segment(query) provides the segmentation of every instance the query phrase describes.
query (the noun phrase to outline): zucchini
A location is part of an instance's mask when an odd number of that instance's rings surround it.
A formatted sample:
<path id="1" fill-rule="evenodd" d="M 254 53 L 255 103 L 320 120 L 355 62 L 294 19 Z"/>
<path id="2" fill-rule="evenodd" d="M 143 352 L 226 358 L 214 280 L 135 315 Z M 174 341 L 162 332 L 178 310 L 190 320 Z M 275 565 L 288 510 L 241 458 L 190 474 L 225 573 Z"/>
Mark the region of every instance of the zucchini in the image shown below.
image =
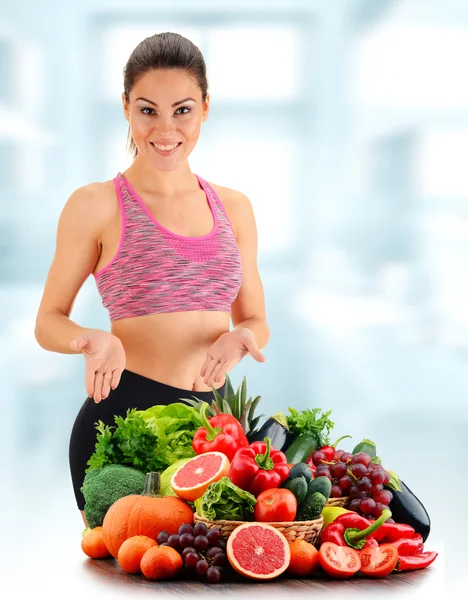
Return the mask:
<path id="1" fill-rule="evenodd" d="M 295 496 L 299 507 L 305 499 L 307 495 L 308 489 L 308 485 L 305 477 L 299 476 L 285 483 L 282 487 L 291 491 Z"/>
<path id="2" fill-rule="evenodd" d="M 319 492 L 315 492 L 311 494 L 308 494 L 305 500 L 298 509 L 296 516 L 296 521 L 304 521 L 315 520 L 319 518 L 327 501 L 327 499 Z"/>
<path id="3" fill-rule="evenodd" d="M 328 477 L 324 476 L 321 476 L 311 480 L 308 485 L 308 495 L 312 494 L 316 492 L 319 492 L 328 500 L 330 496 L 332 484 Z"/>
<path id="4" fill-rule="evenodd" d="M 297 464 L 297 463 L 306 462 L 317 448 L 318 444 L 316 436 L 308 434 L 304 434 L 297 437 L 291 445 L 286 449 L 285 453 L 288 463 L 292 463 Z"/>

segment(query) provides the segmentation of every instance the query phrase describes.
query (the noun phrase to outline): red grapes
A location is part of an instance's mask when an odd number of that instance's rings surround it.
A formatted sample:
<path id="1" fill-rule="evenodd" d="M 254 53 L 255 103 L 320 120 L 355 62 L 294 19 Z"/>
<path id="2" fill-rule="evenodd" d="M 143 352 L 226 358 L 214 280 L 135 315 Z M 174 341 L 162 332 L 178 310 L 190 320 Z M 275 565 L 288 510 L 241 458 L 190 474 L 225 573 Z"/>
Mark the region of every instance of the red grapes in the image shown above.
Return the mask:
<path id="1" fill-rule="evenodd" d="M 327 461 L 324 453 L 318 450 L 312 454 L 312 461 L 316 468 L 314 477 L 325 476 L 332 482 L 330 498 L 349 497 L 346 507 L 370 519 L 378 518 L 383 510 L 388 507 L 393 497 L 391 491 L 384 489 L 384 485 L 388 484 L 390 480 L 390 474 L 379 463 L 372 463 L 372 459 L 369 454 L 362 452 L 354 454 L 340 450 L 335 450 L 333 457 L 330 461 Z"/>
<path id="2" fill-rule="evenodd" d="M 157 538 L 158 545 L 169 545 L 180 553 L 184 562 L 183 572 L 185 577 L 203 579 L 211 583 L 217 583 L 222 579 L 224 571 L 229 565 L 226 553 L 226 543 L 221 536 L 221 532 L 217 529 L 208 529 L 204 523 L 197 523 L 193 526 L 188 524 L 181 525 L 177 534 L 170 535 L 165 531 L 160 532 Z"/>

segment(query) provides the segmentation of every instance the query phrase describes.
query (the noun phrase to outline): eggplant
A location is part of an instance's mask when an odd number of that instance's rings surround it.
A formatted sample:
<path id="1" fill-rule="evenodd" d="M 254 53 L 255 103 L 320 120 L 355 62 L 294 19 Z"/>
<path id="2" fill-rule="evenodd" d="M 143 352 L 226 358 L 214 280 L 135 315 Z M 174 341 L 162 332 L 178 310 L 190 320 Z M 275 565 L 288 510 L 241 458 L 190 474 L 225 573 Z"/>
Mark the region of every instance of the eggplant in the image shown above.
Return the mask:
<path id="1" fill-rule="evenodd" d="M 393 497 L 388 507 L 392 513 L 392 519 L 397 523 L 404 523 L 413 527 L 416 532 L 420 534 L 425 542 L 429 535 L 431 527 L 430 517 L 426 509 L 422 503 L 403 481 L 400 480 L 402 491 L 400 492 L 388 486 L 383 486 L 392 493 Z"/>
<path id="2" fill-rule="evenodd" d="M 272 416 L 264 422 L 260 429 L 248 436 L 249 444 L 258 441 L 263 441 L 268 436 L 271 440 L 271 446 L 276 450 L 282 450 L 289 446 L 295 437 L 289 430 L 286 418 L 284 414 L 281 412 Z"/>

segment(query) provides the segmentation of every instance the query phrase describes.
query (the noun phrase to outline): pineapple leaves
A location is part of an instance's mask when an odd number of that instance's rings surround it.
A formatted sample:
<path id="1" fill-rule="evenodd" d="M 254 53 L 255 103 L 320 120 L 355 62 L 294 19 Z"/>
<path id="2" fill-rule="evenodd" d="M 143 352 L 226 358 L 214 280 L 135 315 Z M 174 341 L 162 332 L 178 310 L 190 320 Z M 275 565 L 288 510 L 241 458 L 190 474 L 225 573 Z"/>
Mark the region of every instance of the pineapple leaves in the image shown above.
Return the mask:
<path id="1" fill-rule="evenodd" d="M 247 400 L 247 383 L 245 375 L 235 393 L 230 377 L 226 373 L 225 378 L 225 387 L 224 398 L 220 395 L 219 391 L 212 387 L 213 397 L 213 401 L 206 413 L 208 418 L 221 413 L 233 415 L 241 424 L 246 435 L 253 433 L 263 415 L 255 416 L 255 412 L 261 399 L 261 395 Z M 202 401 L 194 395 L 192 399 L 179 398 L 198 410 L 200 410 Z"/>

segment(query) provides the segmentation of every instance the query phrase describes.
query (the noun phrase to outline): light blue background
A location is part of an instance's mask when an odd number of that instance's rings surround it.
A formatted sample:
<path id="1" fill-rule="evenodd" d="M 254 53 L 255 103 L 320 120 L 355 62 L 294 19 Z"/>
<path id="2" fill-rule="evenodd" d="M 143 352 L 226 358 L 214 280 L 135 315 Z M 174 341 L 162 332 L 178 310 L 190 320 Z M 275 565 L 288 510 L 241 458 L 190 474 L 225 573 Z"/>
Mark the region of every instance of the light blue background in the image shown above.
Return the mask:
<path id="1" fill-rule="evenodd" d="M 451 511 L 439 498 L 440 487 L 454 499 L 463 496 L 463 480 L 452 490 L 435 482 L 454 471 L 453 451 L 460 446 L 467 422 L 468 176 L 466 161 L 468 150 L 468 3 L 461 0 L 207 1 L 181 2 L 83 0 L 74 2 L 20 0 L 2 5 L 0 16 L 0 254 L 2 414 L 2 508 L 11 549 L 30 543 L 37 560 L 29 578 L 53 592 L 45 564 L 59 560 L 63 581 L 73 576 L 77 590 L 87 575 L 79 570 L 82 521 L 76 509 L 68 469 L 68 439 L 74 418 L 85 397 L 83 359 L 45 352 L 34 339 L 35 316 L 54 251 L 57 220 L 67 198 L 78 186 L 111 178 L 131 160 L 125 152 L 126 126 L 120 106 L 121 72 L 131 50 L 143 37 L 166 30 L 185 34 L 201 47 L 206 59 L 213 109 L 190 161 L 192 170 L 210 181 L 243 191 L 253 202 L 259 233 L 259 266 L 264 285 L 271 336 L 264 365 L 247 358 L 230 373 L 235 385 L 246 375 L 250 395 L 262 395 L 261 411 L 265 416 L 290 407 L 333 409 L 334 438 L 350 433 L 346 450 L 365 437 L 375 441 L 384 465 L 398 473 L 425 503 L 433 521 L 432 546 L 441 549 Z M 90 277 L 79 296 L 71 318 L 84 326 L 108 328 L 108 319 Z M 4 549 L 3 569 L 28 585 L 12 551 Z"/>

